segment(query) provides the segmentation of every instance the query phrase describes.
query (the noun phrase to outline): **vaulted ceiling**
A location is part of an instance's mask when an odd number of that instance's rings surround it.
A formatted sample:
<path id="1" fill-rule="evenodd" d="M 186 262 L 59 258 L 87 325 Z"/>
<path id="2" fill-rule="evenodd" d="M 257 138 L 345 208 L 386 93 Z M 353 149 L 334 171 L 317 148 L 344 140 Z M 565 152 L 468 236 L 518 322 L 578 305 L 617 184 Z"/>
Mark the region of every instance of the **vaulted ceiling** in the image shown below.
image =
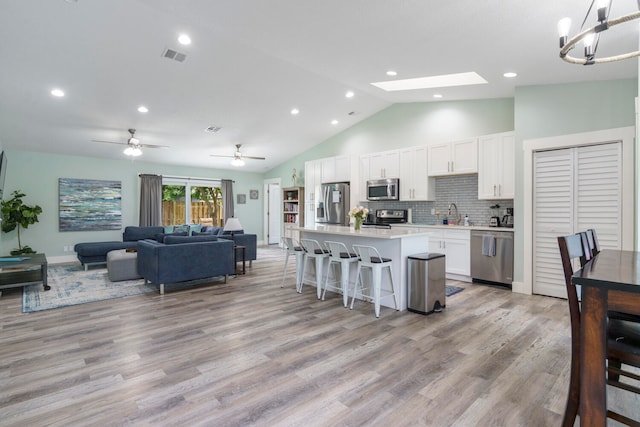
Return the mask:
<path id="1" fill-rule="evenodd" d="M 266 171 L 394 103 L 512 97 L 516 86 L 588 81 L 637 77 L 637 60 L 588 67 L 566 64 L 558 58 L 557 20 L 568 15 L 579 25 L 591 1 L 584 0 L 498 1 L 457 0 L 451 1 L 399 0 L 107 0 L 3 0 L 0 13 L 0 142 L 5 148 L 120 159 L 124 146 L 92 142 L 96 140 L 126 142 L 132 127 L 143 144 L 166 145 L 168 149 L 143 149 L 142 161 L 231 169 L 228 158 L 215 158 L 211 154 L 232 156 L 238 143 L 246 156 L 266 157 L 266 160 L 247 160 L 244 171 Z M 390 92 L 371 86 L 372 82 L 466 72 L 474 71 L 489 82 L 482 85 Z M 608 31 L 598 50 L 603 53 L 637 49 L 638 24 L 625 24 Z M 616 0 L 611 15 L 625 14 L 637 8 L 636 2 Z M 182 62 L 164 57 L 167 48 L 187 56 Z M 183 46 L 177 40 L 180 34 L 189 34 L 192 44 Z M 55 98 L 49 92 L 54 88 L 64 89 L 65 97 Z M 507 80 L 502 73 L 513 71 L 519 76 Z M 136 111 L 141 104 L 150 109 L 146 114 Z M 397 77 L 386 76 L 387 70 L 396 70 Z M 206 127 L 219 127 L 218 132 L 205 132 Z"/>

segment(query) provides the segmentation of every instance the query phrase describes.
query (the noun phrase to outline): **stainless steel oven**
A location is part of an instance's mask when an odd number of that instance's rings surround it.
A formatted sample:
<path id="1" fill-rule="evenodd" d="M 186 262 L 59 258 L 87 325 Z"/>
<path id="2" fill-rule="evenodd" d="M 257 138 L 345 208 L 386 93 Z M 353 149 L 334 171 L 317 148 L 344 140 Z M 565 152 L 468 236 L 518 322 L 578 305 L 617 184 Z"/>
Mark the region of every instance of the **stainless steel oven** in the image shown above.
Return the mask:
<path id="1" fill-rule="evenodd" d="M 388 179 L 367 180 L 366 184 L 367 188 L 367 200 L 371 201 L 388 200 L 399 200 L 399 179 L 395 178 Z"/>

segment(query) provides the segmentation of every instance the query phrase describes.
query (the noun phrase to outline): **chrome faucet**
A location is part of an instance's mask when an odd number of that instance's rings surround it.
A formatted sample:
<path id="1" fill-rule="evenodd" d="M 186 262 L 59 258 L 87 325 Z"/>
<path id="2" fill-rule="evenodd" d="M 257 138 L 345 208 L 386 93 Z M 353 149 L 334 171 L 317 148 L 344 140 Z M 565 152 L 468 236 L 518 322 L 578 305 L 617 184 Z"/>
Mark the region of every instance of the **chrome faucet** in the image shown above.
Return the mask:
<path id="1" fill-rule="evenodd" d="M 458 209 L 455 203 L 453 203 L 453 202 L 449 204 L 448 211 L 448 216 L 451 216 L 452 214 L 452 206 L 455 212 L 455 225 L 459 225 L 461 220 L 461 217 L 458 211 Z"/>

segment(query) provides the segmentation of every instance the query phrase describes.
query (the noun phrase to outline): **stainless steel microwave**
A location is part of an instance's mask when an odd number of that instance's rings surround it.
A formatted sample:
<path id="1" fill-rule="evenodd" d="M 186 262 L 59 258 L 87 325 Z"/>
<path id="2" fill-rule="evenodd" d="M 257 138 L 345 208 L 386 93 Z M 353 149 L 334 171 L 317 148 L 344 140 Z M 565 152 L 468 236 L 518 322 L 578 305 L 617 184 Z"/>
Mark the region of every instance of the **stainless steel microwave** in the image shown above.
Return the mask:
<path id="1" fill-rule="evenodd" d="M 399 200 L 399 179 L 395 178 L 388 179 L 368 180 L 366 184 L 367 190 L 367 200 L 371 201 L 388 200 Z"/>

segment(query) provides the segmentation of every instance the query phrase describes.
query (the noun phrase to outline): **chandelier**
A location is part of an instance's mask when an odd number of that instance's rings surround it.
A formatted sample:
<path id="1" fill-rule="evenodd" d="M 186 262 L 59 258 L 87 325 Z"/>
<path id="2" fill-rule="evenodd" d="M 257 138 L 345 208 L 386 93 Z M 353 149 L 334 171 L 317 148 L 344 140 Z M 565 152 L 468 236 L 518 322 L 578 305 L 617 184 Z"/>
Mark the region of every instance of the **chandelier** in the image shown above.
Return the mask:
<path id="1" fill-rule="evenodd" d="M 588 65 L 618 61 L 640 56 L 640 50 L 607 57 L 596 58 L 596 53 L 601 33 L 614 26 L 640 18 L 640 10 L 616 18 L 608 18 L 613 0 L 592 0 L 581 26 L 579 33 L 572 37 L 568 38 L 571 22 L 570 18 L 564 18 L 559 21 L 558 26 L 558 30 L 560 38 L 560 56 L 564 61 L 575 64 Z M 568 54 L 581 40 L 584 46 L 584 58 L 578 58 Z M 584 29 L 585 25 L 595 5 L 598 23 L 591 27 Z M 638 5 L 638 9 L 640 9 L 640 0 L 637 0 Z"/>

